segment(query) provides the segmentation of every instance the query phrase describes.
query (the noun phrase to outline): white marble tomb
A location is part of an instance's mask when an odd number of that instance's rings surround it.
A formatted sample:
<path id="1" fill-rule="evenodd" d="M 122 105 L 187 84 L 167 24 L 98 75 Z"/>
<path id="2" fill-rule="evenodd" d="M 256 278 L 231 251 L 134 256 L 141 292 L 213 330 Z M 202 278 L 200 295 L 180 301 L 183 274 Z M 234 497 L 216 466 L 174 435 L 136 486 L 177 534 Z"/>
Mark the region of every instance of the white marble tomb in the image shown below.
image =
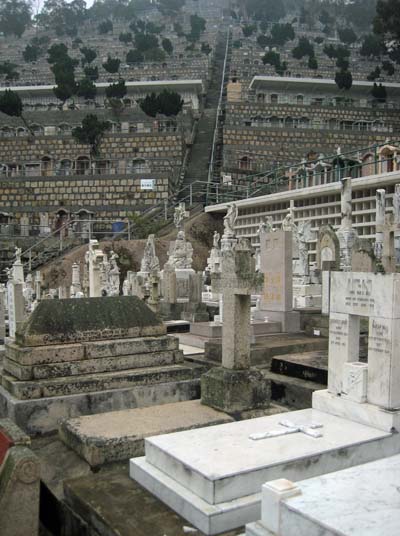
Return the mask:
<path id="1" fill-rule="evenodd" d="M 284 480 L 269 482 L 262 486 L 262 515 L 261 520 L 246 526 L 246 536 L 297 536 L 301 535 L 316 536 L 392 536 L 400 534 L 400 495 L 399 491 L 400 471 L 400 454 L 384 459 L 295 483 Z"/>

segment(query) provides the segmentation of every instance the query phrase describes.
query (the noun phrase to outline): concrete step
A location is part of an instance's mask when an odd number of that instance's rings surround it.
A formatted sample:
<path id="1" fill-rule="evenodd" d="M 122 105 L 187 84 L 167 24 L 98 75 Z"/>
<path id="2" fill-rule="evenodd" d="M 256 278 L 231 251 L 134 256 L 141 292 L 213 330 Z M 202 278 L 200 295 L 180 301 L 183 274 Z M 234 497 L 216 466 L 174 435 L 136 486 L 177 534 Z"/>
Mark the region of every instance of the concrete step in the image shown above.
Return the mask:
<path id="1" fill-rule="evenodd" d="M 326 389 L 326 385 L 319 384 L 314 382 L 289 377 L 271 372 L 265 369 L 261 369 L 264 376 L 267 380 L 271 381 L 271 399 L 275 402 L 294 409 L 304 409 L 312 407 L 312 395 L 314 391 Z"/>
<path id="2" fill-rule="evenodd" d="M 130 458 L 144 455 L 144 438 L 169 433 L 234 421 L 232 417 L 201 404 L 199 400 L 195 400 L 142 408 L 138 408 L 81 417 L 62 422 L 59 429 L 59 435 L 62 441 L 84 459 L 93 467 L 99 466 L 107 463 L 126 460 Z"/>
<path id="3" fill-rule="evenodd" d="M 298 334 L 279 334 L 263 335 L 255 337 L 255 343 L 251 345 L 251 361 L 253 365 L 262 364 L 270 366 L 273 357 L 279 355 L 299 353 L 311 351 L 324 350 L 328 348 L 328 339 L 320 337 L 311 337 L 300 333 Z M 205 359 L 220 363 L 222 359 L 222 345 L 220 341 L 209 341 L 205 343 Z"/>
<path id="4" fill-rule="evenodd" d="M 91 374 L 128 370 L 139 368 L 169 365 L 183 361 L 183 354 L 178 351 L 163 351 L 157 352 L 100 358 L 88 359 L 72 362 L 30 366 L 24 366 L 17 363 L 6 357 L 4 361 L 4 371 L 20 380 L 46 379 Z"/>
<path id="5" fill-rule="evenodd" d="M 45 397 L 53 397 L 127 388 L 139 385 L 151 385 L 170 382 L 187 380 L 199 377 L 207 369 L 192 363 L 185 363 L 181 365 L 172 365 L 161 367 L 153 367 L 114 372 L 89 374 L 48 380 L 20 381 L 5 373 L 1 375 L 2 386 L 13 396 L 20 400 L 39 399 Z"/>
<path id="6" fill-rule="evenodd" d="M 90 526 L 96 526 L 96 533 L 102 536 L 180 536 L 185 534 L 184 527 L 193 527 L 185 519 L 177 514 L 156 497 L 130 478 L 125 465 L 119 465 L 110 471 L 103 471 L 64 482 L 65 501 L 70 511 Z M 234 536 L 244 531 L 233 531 L 225 532 L 220 536 Z M 195 531 L 194 536 L 205 536 L 201 531 Z"/>
<path id="7" fill-rule="evenodd" d="M 317 351 L 289 354 L 273 357 L 271 364 L 271 372 L 316 383 L 323 385 L 327 385 L 328 365 L 328 353 L 325 349 L 321 351 Z"/>

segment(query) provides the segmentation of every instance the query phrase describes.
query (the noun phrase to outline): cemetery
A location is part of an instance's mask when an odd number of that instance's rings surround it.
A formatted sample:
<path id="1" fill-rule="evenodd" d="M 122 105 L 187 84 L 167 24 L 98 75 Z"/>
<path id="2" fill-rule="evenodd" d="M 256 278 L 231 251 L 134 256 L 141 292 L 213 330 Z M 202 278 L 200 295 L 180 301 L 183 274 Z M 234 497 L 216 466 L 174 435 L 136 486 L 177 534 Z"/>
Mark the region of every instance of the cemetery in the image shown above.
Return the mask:
<path id="1" fill-rule="evenodd" d="M 0 126 L 0 536 L 383 536 L 400 534 L 400 255 L 399 34 L 389 0 L 355 0 L 351 2 L 271 0 L 143 0 L 27 3 L 6 1 L 0 12 Z"/>

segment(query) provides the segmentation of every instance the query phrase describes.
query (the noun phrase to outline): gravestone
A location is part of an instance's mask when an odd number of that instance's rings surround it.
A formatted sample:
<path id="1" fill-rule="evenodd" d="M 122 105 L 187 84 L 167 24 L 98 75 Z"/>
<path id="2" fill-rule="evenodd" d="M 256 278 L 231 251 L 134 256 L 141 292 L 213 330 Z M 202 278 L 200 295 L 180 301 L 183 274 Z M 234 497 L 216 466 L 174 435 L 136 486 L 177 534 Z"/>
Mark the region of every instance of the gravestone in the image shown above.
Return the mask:
<path id="1" fill-rule="evenodd" d="M 229 413 L 265 407 L 269 405 L 270 397 L 270 386 L 259 371 L 250 368 L 250 341 L 251 337 L 250 324 L 251 294 L 255 281 L 255 268 L 251 250 L 246 240 L 238 242 L 231 250 L 223 250 L 221 256 L 221 288 L 224 305 L 224 315 L 222 331 L 222 367 L 213 368 L 202 377 L 202 403 Z"/>
<path id="2" fill-rule="evenodd" d="M 338 238 L 332 226 L 328 225 L 321 227 L 318 234 L 316 258 L 317 258 L 317 268 L 322 271 L 327 270 L 339 270 L 340 266 L 340 246 Z"/>
<path id="3" fill-rule="evenodd" d="M 399 372 L 400 368 L 399 348 L 400 274 L 355 274 L 347 272 L 332 272 L 330 341 L 328 390 L 314 392 L 312 408 L 216 426 L 211 428 L 184 432 L 149 438 L 145 442 L 145 457 L 130 460 L 130 475 L 138 482 L 206 534 L 212 535 L 237 528 L 248 522 L 261 519 L 261 486 L 266 482 L 278 479 L 302 480 L 367 463 L 399 452 L 400 410 Z M 368 365 L 354 363 L 358 358 L 358 316 L 370 316 Z M 270 531 L 252 534 L 269 536 Z"/>
<path id="4" fill-rule="evenodd" d="M 104 255 L 103 251 L 98 248 L 99 244 L 97 240 L 89 240 L 89 247 L 88 251 L 86 255 L 86 261 L 88 265 L 89 279 L 89 297 L 101 297 L 102 293 L 102 281 L 101 274 L 102 266 L 104 259 Z"/>
<path id="5" fill-rule="evenodd" d="M 177 401 L 176 397 L 184 399 L 193 397 L 193 390 L 197 388 L 203 367 L 184 363 L 178 339 L 167 335 L 165 326 L 143 301 L 133 296 L 53 300 L 42 300 L 24 324 L 17 330 L 15 342 L 6 343 L 3 368 L 0 374 L 0 405 L 19 426 L 31 434 L 44 433 L 56 429 L 59 419 L 104 411 L 129 408 L 137 405 Z"/>
<path id="6" fill-rule="evenodd" d="M 260 246 L 261 252 L 261 269 L 264 279 L 263 294 L 261 295 L 260 310 L 256 312 L 255 318 L 263 318 L 267 316 L 271 321 L 281 322 L 283 332 L 295 332 L 300 330 L 299 312 L 293 311 L 293 301 L 292 240 L 292 233 L 287 231 L 276 231 L 273 233 L 264 233 L 260 236 L 261 242 Z"/>

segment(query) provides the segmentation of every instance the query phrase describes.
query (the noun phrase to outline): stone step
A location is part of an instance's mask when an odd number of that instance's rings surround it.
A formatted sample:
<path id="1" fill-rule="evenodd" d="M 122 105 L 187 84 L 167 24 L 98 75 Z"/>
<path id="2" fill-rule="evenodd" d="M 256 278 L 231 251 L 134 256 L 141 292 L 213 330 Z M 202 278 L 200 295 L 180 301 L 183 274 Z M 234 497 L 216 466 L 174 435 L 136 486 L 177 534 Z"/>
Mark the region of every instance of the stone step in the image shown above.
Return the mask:
<path id="1" fill-rule="evenodd" d="M 271 372 L 300 379 L 318 383 L 322 385 L 327 385 L 328 361 L 328 351 L 314 351 L 312 352 L 307 352 L 283 355 L 273 358 L 271 364 Z"/>
<path id="2" fill-rule="evenodd" d="M 251 361 L 253 365 L 261 364 L 270 365 L 273 356 L 311 351 L 324 350 L 328 348 L 328 339 L 320 337 L 312 337 L 301 334 L 275 334 L 263 336 L 259 336 L 255 338 L 255 343 L 251 345 Z M 222 357 L 222 346 L 220 341 L 209 341 L 205 343 L 205 358 L 209 360 L 221 363 Z"/>
<path id="3" fill-rule="evenodd" d="M 271 382 L 271 399 L 275 402 L 294 409 L 304 409 L 312 407 L 312 395 L 314 391 L 326 389 L 326 385 L 318 384 L 318 383 L 273 373 L 264 369 L 262 371 L 265 378 Z"/>
<path id="4" fill-rule="evenodd" d="M 29 366 L 21 365 L 6 357 L 4 361 L 4 371 L 9 374 L 20 380 L 47 379 L 98 373 L 113 372 L 147 367 L 162 366 L 183 362 L 183 353 L 177 350 L 173 351 L 158 352 L 139 354 L 90 359 L 86 359 L 79 361 Z"/>
<path id="5" fill-rule="evenodd" d="M 205 367 L 190 363 L 179 365 L 172 365 L 161 367 L 155 367 L 97 374 L 91 374 L 48 380 L 20 381 L 4 373 L 1 377 L 3 387 L 16 398 L 23 400 L 78 394 L 107 390 L 127 388 L 137 385 L 146 385 L 186 380 L 198 377 L 205 371 Z"/>
<path id="6" fill-rule="evenodd" d="M 233 421 L 232 417 L 201 404 L 198 400 L 142 408 L 138 408 L 81 417 L 62 422 L 59 429 L 59 435 L 62 441 L 93 467 L 107 463 L 126 460 L 130 458 L 144 455 L 144 438 L 174 432 L 229 422 Z"/>
<path id="7" fill-rule="evenodd" d="M 65 501 L 68 507 L 67 514 L 72 511 L 88 525 L 96 527 L 96 533 L 105 536 L 185 536 L 184 527 L 191 527 L 190 523 L 170 509 L 169 507 L 130 478 L 125 465 L 118 464 L 114 469 L 106 471 L 94 472 L 80 478 L 72 478 L 64 482 L 65 496 Z M 231 536 L 238 535 L 240 531 L 231 531 L 222 533 L 220 536 Z M 204 536 L 204 532 L 196 531 L 192 536 Z"/>
<path id="8" fill-rule="evenodd" d="M 165 335 L 154 337 L 144 337 L 115 340 L 105 340 L 83 343 L 29 347 L 23 347 L 14 343 L 7 343 L 7 356 L 13 361 L 21 365 L 41 365 L 68 362 L 79 361 L 90 358 L 100 358 L 157 352 L 161 351 L 178 350 L 178 339 Z"/>

